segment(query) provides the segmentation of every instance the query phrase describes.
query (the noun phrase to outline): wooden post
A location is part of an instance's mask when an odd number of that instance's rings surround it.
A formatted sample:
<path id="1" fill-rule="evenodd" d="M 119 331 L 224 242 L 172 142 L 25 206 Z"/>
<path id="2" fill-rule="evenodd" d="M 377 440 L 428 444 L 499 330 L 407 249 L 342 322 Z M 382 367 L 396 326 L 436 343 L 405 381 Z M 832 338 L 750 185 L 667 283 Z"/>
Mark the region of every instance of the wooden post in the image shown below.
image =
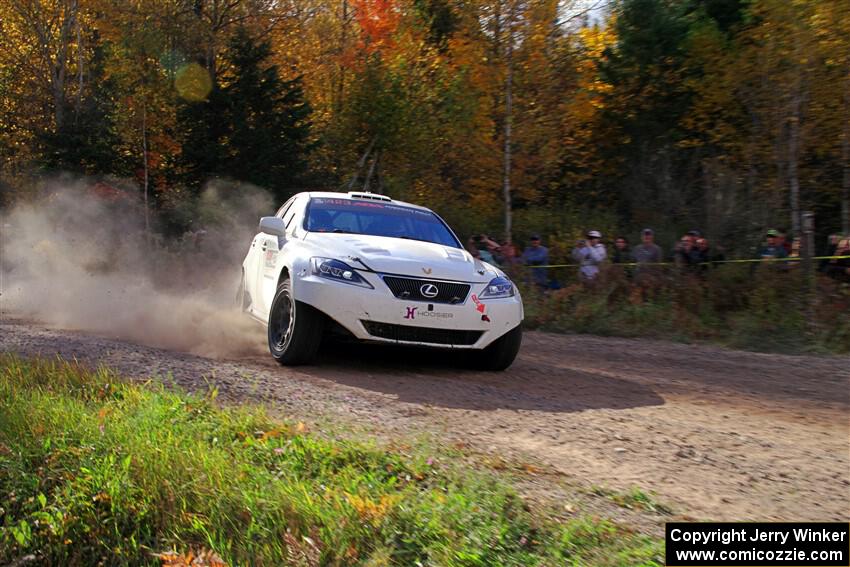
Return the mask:
<path id="1" fill-rule="evenodd" d="M 815 334 L 816 326 L 815 308 L 817 297 L 815 270 L 815 263 L 813 259 L 815 255 L 814 224 L 814 213 L 810 211 L 804 211 L 801 215 L 802 233 L 801 240 L 801 244 L 803 288 L 805 301 L 805 314 L 809 335 Z"/>

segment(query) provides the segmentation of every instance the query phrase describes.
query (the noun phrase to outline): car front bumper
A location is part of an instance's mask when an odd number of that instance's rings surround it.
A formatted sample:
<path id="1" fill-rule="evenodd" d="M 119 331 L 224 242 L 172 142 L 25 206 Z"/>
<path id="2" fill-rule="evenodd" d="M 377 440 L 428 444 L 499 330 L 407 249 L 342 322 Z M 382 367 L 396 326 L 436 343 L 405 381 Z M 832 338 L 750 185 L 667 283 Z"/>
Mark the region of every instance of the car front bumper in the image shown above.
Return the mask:
<path id="1" fill-rule="evenodd" d="M 293 291 L 295 298 L 320 310 L 354 335 L 357 339 L 384 342 L 445 348 L 482 349 L 520 324 L 523 318 L 523 306 L 518 292 L 513 297 L 496 299 L 481 299 L 476 303 L 471 296 L 481 294 L 487 283 L 473 283 L 465 302 L 457 304 L 434 303 L 396 298 L 378 273 L 359 272 L 373 287 L 372 289 L 306 274 L 293 280 Z"/>

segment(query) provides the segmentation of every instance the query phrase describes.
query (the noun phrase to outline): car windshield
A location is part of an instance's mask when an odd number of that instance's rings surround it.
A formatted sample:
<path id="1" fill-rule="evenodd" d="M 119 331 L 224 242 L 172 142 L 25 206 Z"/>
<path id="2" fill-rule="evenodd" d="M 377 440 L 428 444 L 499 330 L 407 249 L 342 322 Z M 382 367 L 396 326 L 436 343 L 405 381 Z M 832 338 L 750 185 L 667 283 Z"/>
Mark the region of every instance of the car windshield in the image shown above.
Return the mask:
<path id="1" fill-rule="evenodd" d="M 348 233 L 400 238 L 430 242 L 461 249 L 460 244 L 442 220 L 430 211 L 398 205 L 393 203 L 351 199 L 325 198 L 313 198 L 309 203 L 305 220 L 305 229 L 314 232 Z"/>

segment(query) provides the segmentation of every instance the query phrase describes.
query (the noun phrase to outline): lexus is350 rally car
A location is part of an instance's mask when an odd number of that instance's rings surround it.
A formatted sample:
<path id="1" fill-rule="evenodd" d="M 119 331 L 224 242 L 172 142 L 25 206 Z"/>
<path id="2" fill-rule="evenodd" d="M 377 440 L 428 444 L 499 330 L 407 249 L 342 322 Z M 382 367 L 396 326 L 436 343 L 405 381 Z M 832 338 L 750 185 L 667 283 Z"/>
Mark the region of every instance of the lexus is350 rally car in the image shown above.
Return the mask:
<path id="1" fill-rule="evenodd" d="M 243 310 L 267 326 L 270 354 L 283 365 L 307 364 L 315 358 L 323 333 L 338 324 L 355 338 L 368 341 L 466 350 L 480 369 L 503 370 L 513 362 L 521 345 L 523 308 L 518 290 L 502 271 L 471 256 L 442 219 L 429 209 L 371 193 L 312 192 L 296 194 L 280 208 L 275 216 L 263 217 L 242 266 L 242 280 L 238 299 Z"/>

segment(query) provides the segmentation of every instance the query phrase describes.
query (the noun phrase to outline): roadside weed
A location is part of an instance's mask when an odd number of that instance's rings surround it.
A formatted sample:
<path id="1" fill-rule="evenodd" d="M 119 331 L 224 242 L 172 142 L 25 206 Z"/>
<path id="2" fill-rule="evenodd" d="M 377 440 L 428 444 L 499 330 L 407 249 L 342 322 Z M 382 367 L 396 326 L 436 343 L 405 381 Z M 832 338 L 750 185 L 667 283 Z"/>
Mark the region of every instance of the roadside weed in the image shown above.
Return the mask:
<path id="1" fill-rule="evenodd" d="M 91 371 L 73 362 L 20 359 L 4 355 L 0 360 L 0 561 L 5 565 L 31 554 L 47 565 L 108 565 L 177 564 L 198 549 L 230 565 L 545 565 L 565 564 L 634 565 L 637 558 L 660 562 L 659 542 L 602 520 L 563 524 L 536 516 L 504 481 L 493 475 L 449 465 L 450 458 L 412 449 L 409 454 L 334 438 L 324 438 L 301 424 L 273 420 L 259 407 L 220 408 L 211 396 L 199 397 L 167 389 L 155 381 L 144 384 L 125 382 L 106 369 Z"/>

